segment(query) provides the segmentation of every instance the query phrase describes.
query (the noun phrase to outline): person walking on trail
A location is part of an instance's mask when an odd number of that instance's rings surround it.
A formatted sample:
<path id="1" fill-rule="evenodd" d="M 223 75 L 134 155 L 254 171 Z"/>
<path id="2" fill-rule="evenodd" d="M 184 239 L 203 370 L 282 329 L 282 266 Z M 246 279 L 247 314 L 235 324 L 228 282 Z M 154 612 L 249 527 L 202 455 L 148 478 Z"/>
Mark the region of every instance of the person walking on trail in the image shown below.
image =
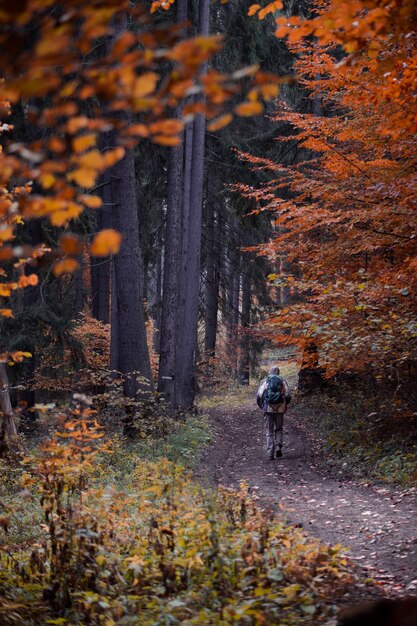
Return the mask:
<path id="1" fill-rule="evenodd" d="M 270 460 L 282 457 L 283 433 L 283 425 L 284 415 L 291 400 L 291 394 L 288 384 L 280 375 L 280 371 L 279 367 L 275 366 L 270 369 L 267 378 L 261 381 L 257 394 L 257 405 L 263 410 L 266 429 L 266 439 L 268 456 Z"/>

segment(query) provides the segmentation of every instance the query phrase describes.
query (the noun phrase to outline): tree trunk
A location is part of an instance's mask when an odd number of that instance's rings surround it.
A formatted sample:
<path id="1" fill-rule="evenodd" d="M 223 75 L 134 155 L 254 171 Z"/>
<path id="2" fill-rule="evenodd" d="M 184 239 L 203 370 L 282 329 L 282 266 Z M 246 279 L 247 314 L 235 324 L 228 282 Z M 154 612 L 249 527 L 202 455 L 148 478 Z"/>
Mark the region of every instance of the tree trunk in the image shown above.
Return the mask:
<path id="1" fill-rule="evenodd" d="M 217 247 L 220 236 L 218 225 L 218 219 L 215 213 L 214 207 L 217 195 L 215 192 L 214 185 L 209 185 L 208 196 L 206 207 L 206 235 L 207 239 L 206 250 L 206 279 L 205 302 L 205 352 L 207 358 L 213 358 L 215 354 L 217 328 L 219 288 L 219 270 L 218 261 L 216 257 Z"/>
<path id="2" fill-rule="evenodd" d="M 182 270 L 182 210 L 184 167 L 184 144 L 182 140 L 180 145 L 170 149 L 168 192 L 164 256 L 163 287 L 160 335 L 160 352 L 158 387 L 158 391 L 163 394 L 168 403 L 171 416 L 175 416 L 177 380 L 176 372 L 177 366 L 177 340 L 179 324 L 179 313 L 180 303 L 179 298 Z M 187 19 L 188 7 L 188 0 L 179 0 L 177 6 L 177 22 L 182 23 Z M 180 110 L 177 110 L 176 115 L 180 116 Z"/>
<path id="3" fill-rule="evenodd" d="M 242 331 L 240 334 L 240 355 L 238 376 L 240 384 L 249 385 L 250 361 L 250 339 L 247 330 L 250 325 L 251 301 L 251 293 L 252 285 L 251 268 L 249 264 L 242 264 L 247 266 L 247 270 L 242 272 L 242 302 L 241 323 Z"/>
<path id="4" fill-rule="evenodd" d="M 205 137 L 205 118 L 201 113 L 195 117 L 193 132 L 192 155 L 190 195 L 190 206 L 188 239 L 185 302 L 183 326 L 185 330 L 181 343 L 181 368 L 178 368 L 178 401 L 181 408 L 186 409 L 192 405 L 196 390 L 195 369 L 197 342 L 199 302 L 201 233 L 204 167 Z M 207 35 L 209 30 L 210 0 L 199 0 L 198 35 Z M 200 74 L 208 72 L 206 63 L 201 69 Z"/>
<path id="5" fill-rule="evenodd" d="M 176 351 L 178 320 L 178 309 L 181 263 L 181 241 L 179 235 L 181 231 L 181 209 L 183 162 L 183 146 L 181 145 L 170 150 L 168 195 L 166 224 L 162 310 L 160 337 L 160 357 L 158 391 L 163 393 L 169 405 L 171 415 L 175 415 L 176 399 Z"/>
<path id="6" fill-rule="evenodd" d="M 236 378 L 238 362 L 237 362 L 239 338 L 238 339 L 239 316 L 240 275 L 240 251 L 239 253 L 240 238 L 238 222 L 235 216 L 229 218 L 229 261 L 227 302 L 228 314 L 228 330 L 227 334 L 229 363 L 233 377 Z"/>
<path id="7" fill-rule="evenodd" d="M 100 258 L 93 258 L 90 265 L 91 273 L 91 299 L 92 313 L 93 317 L 105 323 L 110 323 L 110 285 L 111 263 L 110 257 L 104 257 Z M 102 201 L 102 207 L 97 210 L 97 231 L 104 229 L 112 228 L 112 189 L 111 170 L 106 170 L 100 178 L 99 187 L 98 191 Z M 111 135 L 106 138 L 104 148 L 110 147 L 113 142 Z"/>
<path id="8" fill-rule="evenodd" d="M 8 377 L 5 364 L 0 361 L 0 406 L 2 413 L 2 422 L 0 434 L 0 447 L 4 448 L 6 444 L 5 443 L 6 438 L 11 439 L 17 437 L 17 428 L 14 419 L 10 397 Z"/>
<path id="9" fill-rule="evenodd" d="M 114 259 L 113 312 L 112 319 L 113 353 L 111 357 L 112 366 L 122 374 L 124 382 L 124 394 L 128 397 L 134 398 L 139 390 L 149 390 L 151 385 L 151 371 L 146 334 L 143 295 L 143 264 L 140 247 L 137 208 L 134 161 L 132 151 L 127 149 L 125 157 L 112 168 L 111 173 L 112 179 L 113 225 L 123 236 L 122 244 L 119 252 Z"/>

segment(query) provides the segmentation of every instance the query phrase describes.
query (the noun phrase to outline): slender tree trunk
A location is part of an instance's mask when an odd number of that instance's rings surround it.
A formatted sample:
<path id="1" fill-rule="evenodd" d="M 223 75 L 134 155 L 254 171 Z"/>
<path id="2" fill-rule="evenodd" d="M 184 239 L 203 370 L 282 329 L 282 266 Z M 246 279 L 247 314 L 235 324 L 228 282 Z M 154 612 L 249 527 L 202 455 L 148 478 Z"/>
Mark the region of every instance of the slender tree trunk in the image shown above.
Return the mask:
<path id="1" fill-rule="evenodd" d="M 231 216 L 229 220 L 229 246 L 227 303 L 228 313 L 228 357 L 232 375 L 236 379 L 238 362 L 237 358 L 238 352 L 239 300 L 240 292 L 240 253 L 238 248 L 240 244 L 239 237 L 239 229 L 237 217 Z"/>
<path id="2" fill-rule="evenodd" d="M 206 264 L 205 316 L 205 352 L 207 357 L 211 358 L 215 356 L 217 328 L 219 288 L 219 269 L 216 257 L 216 250 L 218 241 L 220 234 L 214 208 L 216 197 L 213 186 L 209 184 L 208 197 L 206 207 L 206 225 L 207 241 Z"/>
<path id="3" fill-rule="evenodd" d="M 14 419 L 10 397 L 8 377 L 5 364 L 0 361 L 0 406 L 2 414 L 2 421 L 0 435 L 0 447 L 4 448 L 6 438 L 9 439 L 17 437 L 17 428 Z"/>
<path id="4" fill-rule="evenodd" d="M 163 290 L 161 328 L 159 378 L 158 383 L 158 391 L 164 394 L 170 408 L 171 415 L 175 414 L 176 400 L 176 351 L 178 320 L 178 306 L 181 264 L 181 243 L 180 239 L 181 225 L 182 176 L 183 164 L 183 146 L 170 149 L 168 197 L 165 244 Z"/>
<path id="5" fill-rule="evenodd" d="M 193 404 L 196 388 L 195 370 L 198 330 L 200 262 L 202 210 L 204 168 L 205 136 L 205 118 L 201 113 L 195 117 L 193 132 L 192 155 L 190 195 L 190 205 L 185 299 L 184 318 L 183 322 L 185 330 L 181 344 L 181 369 L 178 369 L 178 399 L 181 409 L 187 409 Z M 198 35 L 207 35 L 209 30 L 210 0 L 199 0 Z M 201 70 L 202 75 L 207 72 L 206 64 Z"/>
<path id="6" fill-rule="evenodd" d="M 248 333 L 246 332 L 250 324 L 251 302 L 251 295 L 252 283 L 251 268 L 249 264 L 245 263 L 243 265 L 248 268 L 242 272 L 242 300 L 241 323 L 242 331 L 240 334 L 240 354 L 238 378 L 240 383 L 244 385 L 249 385 L 250 361 L 250 341 Z"/>
<path id="7" fill-rule="evenodd" d="M 160 337 L 160 353 L 158 387 L 158 391 L 164 394 L 169 406 L 171 416 L 175 416 L 177 379 L 176 373 L 177 365 L 177 338 L 179 323 L 179 297 L 182 269 L 182 210 L 184 167 L 184 144 L 182 140 L 180 145 L 171 149 L 168 168 L 169 172 L 167 209 L 165 239 L 162 307 Z M 178 0 L 177 9 L 177 20 L 180 24 L 186 20 L 188 11 L 188 0 Z M 175 113 L 180 116 L 180 109 Z"/>
<path id="8" fill-rule="evenodd" d="M 110 369 L 112 373 L 112 378 L 117 378 L 118 374 L 119 360 L 119 326 L 118 317 L 117 294 L 117 290 L 115 268 L 114 257 L 111 260 L 111 326 L 110 349 Z"/>
<path id="9" fill-rule="evenodd" d="M 79 259 L 81 267 L 77 269 L 74 275 L 74 314 L 76 317 L 82 312 L 84 305 L 84 280 L 82 264 L 83 260 Z"/>
<path id="10" fill-rule="evenodd" d="M 91 296 L 92 316 L 105 323 L 110 323 L 110 284 L 111 264 L 110 257 L 105 257 L 101 258 L 93 258 L 90 265 L 91 271 Z M 98 191 L 102 199 L 102 207 L 97 210 L 97 231 L 104 229 L 112 228 L 112 189 L 111 170 L 106 170 L 100 178 L 99 187 Z M 111 133 L 106 139 L 104 148 L 112 146 L 113 141 Z"/>
<path id="11" fill-rule="evenodd" d="M 151 384 L 151 371 L 146 333 L 143 297 L 143 266 L 139 238 L 134 160 L 132 150 L 127 150 L 124 158 L 111 169 L 112 178 L 113 220 L 114 227 L 124 236 L 119 253 L 114 257 L 114 293 L 116 310 L 112 320 L 112 334 L 119 339 L 112 342 L 113 350 L 117 350 L 117 357 L 113 354 L 111 360 L 116 369 L 121 372 L 124 380 L 124 392 L 127 397 L 135 397 L 139 390 L 149 389 Z"/>
<path id="12" fill-rule="evenodd" d="M 188 124 L 184 133 L 184 161 L 183 180 L 182 203 L 181 234 L 181 270 L 180 287 L 179 310 L 178 342 L 178 348 L 182 346 L 183 339 L 185 315 L 187 286 L 188 251 L 190 216 L 190 201 L 191 173 L 193 153 L 193 124 Z M 178 369 L 181 370 L 181 362 L 178 362 Z"/>

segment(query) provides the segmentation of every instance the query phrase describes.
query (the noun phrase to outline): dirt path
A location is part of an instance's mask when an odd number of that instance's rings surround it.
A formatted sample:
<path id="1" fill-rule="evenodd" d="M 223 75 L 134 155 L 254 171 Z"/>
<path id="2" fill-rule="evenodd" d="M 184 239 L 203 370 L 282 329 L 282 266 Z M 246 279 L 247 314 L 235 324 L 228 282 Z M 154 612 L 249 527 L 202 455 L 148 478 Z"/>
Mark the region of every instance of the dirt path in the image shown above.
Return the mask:
<path id="1" fill-rule="evenodd" d="M 269 461 L 264 448 L 261 452 L 261 414 L 251 397 L 242 407 L 229 409 L 213 408 L 207 411 L 216 438 L 203 459 L 200 475 L 222 485 L 236 487 L 245 479 L 264 505 L 281 511 L 289 522 L 300 525 L 307 532 L 327 543 L 338 544 L 348 548 L 351 558 L 365 569 L 366 574 L 384 583 L 385 590 L 390 594 L 417 593 L 417 491 L 403 492 L 383 486 L 362 486 L 332 478 L 317 468 L 305 435 L 295 424 L 296 420 L 289 411 L 285 419 L 283 459 Z"/>

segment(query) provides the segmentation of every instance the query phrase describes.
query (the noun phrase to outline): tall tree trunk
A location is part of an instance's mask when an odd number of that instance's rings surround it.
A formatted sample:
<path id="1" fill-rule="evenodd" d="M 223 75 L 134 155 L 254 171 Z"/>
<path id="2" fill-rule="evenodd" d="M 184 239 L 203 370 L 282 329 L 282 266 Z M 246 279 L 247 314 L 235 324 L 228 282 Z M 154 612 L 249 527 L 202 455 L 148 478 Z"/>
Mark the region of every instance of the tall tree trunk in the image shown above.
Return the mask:
<path id="1" fill-rule="evenodd" d="M 245 263 L 242 265 L 247 266 L 247 270 L 242 272 L 242 300 L 241 323 L 242 331 L 240 334 L 240 355 L 238 376 L 240 384 L 249 385 L 250 359 L 250 342 L 248 333 L 246 332 L 250 324 L 251 302 L 251 292 L 252 286 L 251 265 Z"/>
<path id="2" fill-rule="evenodd" d="M 229 220 L 229 261 L 227 302 L 228 314 L 228 330 L 227 334 L 229 363 L 233 377 L 236 378 L 237 374 L 238 336 L 239 314 L 240 278 L 240 254 L 239 250 L 240 240 L 238 220 L 235 216 L 231 216 Z"/>
<path id="3" fill-rule="evenodd" d="M 162 249 L 162 241 L 161 230 L 158 234 L 156 242 L 157 254 L 155 268 L 155 277 L 154 275 L 155 284 L 154 303 L 153 301 L 152 311 L 154 322 L 154 333 L 153 344 L 154 350 L 158 355 L 160 352 L 160 348 L 161 344 L 160 337 L 162 313 L 162 258 L 163 254 Z"/>
<path id="4" fill-rule="evenodd" d="M 110 257 L 105 257 L 101 258 L 93 258 L 90 265 L 91 273 L 91 299 L 92 313 L 93 317 L 105 323 L 110 323 L 110 284 L 111 264 Z M 97 231 L 104 229 L 112 228 L 112 189 L 111 170 L 106 170 L 100 178 L 99 187 L 98 191 L 102 200 L 102 206 L 97 212 Z M 113 142 L 111 133 L 106 139 L 104 143 L 104 148 L 109 147 Z"/>
<path id="5" fill-rule="evenodd" d="M 119 360 L 119 328 L 118 315 L 117 294 L 117 290 L 115 268 L 115 262 L 114 257 L 111 260 L 111 325 L 110 348 L 110 369 L 112 373 L 112 378 L 117 378 L 118 374 Z"/>
<path id="6" fill-rule="evenodd" d="M 170 408 L 171 415 L 175 414 L 176 400 L 176 351 L 178 320 L 178 307 L 181 264 L 181 241 L 179 235 L 181 231 L 181 209 L 183 162 L 183 145 L 171 149 L 169 163 L 169 179 L 164 260 L 164 270 L 160 343 L 160 355 L 158 391 L 164 394 Z"/>
<path id="7" fill-rule="evenodd" d="M 182 202 L 181 233 L 181 272 L 180 285 L 178 338 L 177 345 L 179 349 L 182 344 L 184 329 L 185 312 L 187 300 L 186 296 L 187 288 L 188 247 L 189 237 L 190 215 L 190 202 L 191 174 L 193 154 L 193 124 L 188 124 L 185 129 L 184 136 L 184 162 L 183 179 Z M 181 370 L 181 362 L 179 362 L 177 369 Z M 180 350 L 177 350 L 178 355 Z"/>
<path id="8" fill-rule="evenodd" d="M 184 170 L 184 144 L 182 140 L 180 145 L 171 149 L 168 168 L 169 174 L 166 225 L 165 237 L 163 287 L 160 338 L 160 353 L 158 387 L 158 391 L 164 394 L 169 406 L 171 416 L 175 416 L 177 380 L 176 372 L 177 366 L 177 338 L 179 323 L 179 297 L 182 269 L 182 209 Z M 180 24 L 187 19 L 188 7 L 188 0 L 179 0 L 177 6 L 177 20 Z M 179 109 L 177 115 L 181 114 Z"/>
<path id="9" fill-rule="evenodd" d="M 0 361 L 0 406 L 2 414 L 2 421 L 0 433 L 0 448 L 4 448 L 6 445 L 5 440 L 17 437 L 17 428 L 14 419 L 10 397 L 8 377 L 5 364 Z"/>
<path id="10" fill-rule="evenodd" d="M 112 334 L 115 338 L 111 347 L 118 353 L 111 356 L 111 362 L 124 378 L 124 394 L 128 397 L 135 397 L 138 391 L 150 389 L 151 381 L 151 371 L 146 333 L 143 297 L 143 264 L 140 246 L 137 207 L 134 160 L 132 151 L 127 149 L 125 157 L 112 168 L 111 173 L 112 179 L 113 225 L 123 236 L 122 244 L 119 252 L 114 259 L 114 281 L 113 298 L 115 298 L 112 320 Z"/>
<path id="11" fill-rule="evenodd" d="M 205 302 L 205 340 L 204 344 L 206 357 L 211 358 L 215 356 L 217 330 L 218 304 L 219 294 L 219 271 L 218 260 L 216 257 L 217 247 L 220 236 L 218 225 L 218 216 L 216 216 L 214 208 L 217 195 L 215 191 L 214 185 L 210 184 L 208 190 L 208 196 L 206 206 L 206 235 L 207 239 L 206 252 L 206 279 Z"/>
<path id="12" fill-rule="evenodd" d="M 183 326 L 185 330 L 182 337 L 181 346 L 181 366 L 178 370 L 178 401 L 181 408 L 186 409 L 192 405 L 196 389 L 195 368 L 198 331 L 199 293 L 202 207 L 204 168 L 205 136 L 205 118 L 201 113 L 195 117 L 193 132 L 189 222 L 185 302 Z M 210 0 L 199 0 L 198 33 L 203 36 L 208 34 L 209 26 Z M 208 72 L 206 63 L 201 69 L 201 74 Z"/>

